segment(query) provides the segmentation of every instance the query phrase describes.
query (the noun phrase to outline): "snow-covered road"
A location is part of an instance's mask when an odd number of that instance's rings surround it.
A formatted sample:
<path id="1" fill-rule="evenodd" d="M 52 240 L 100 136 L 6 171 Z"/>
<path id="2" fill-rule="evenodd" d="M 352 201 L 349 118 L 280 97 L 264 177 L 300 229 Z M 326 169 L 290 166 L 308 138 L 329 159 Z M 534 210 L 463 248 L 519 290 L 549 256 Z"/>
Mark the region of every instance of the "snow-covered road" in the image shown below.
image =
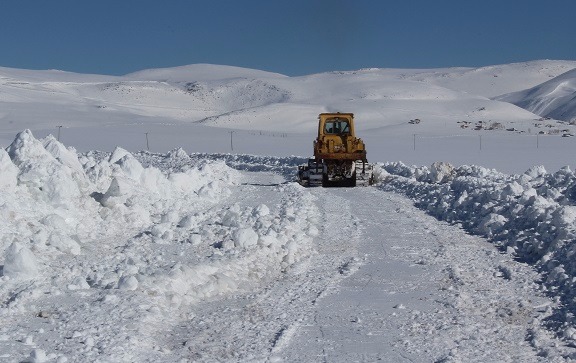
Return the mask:
<path id="1" fill-rule="evenodd" d="M 555 345 L 560 344 L 539 324 L 549 313 L 553 302 L 542 295 L 534 282 L 538 277 L 533 268 L 515 261 L 482 238 L 469 235 L 459 228 L 439 221 L 413 206 L 411 201 L 402 196 L 374 188 L 334 189 L 305 189 L 297 198 L 312 195 L 319 216 L 312 220 L 319 230 L 313 241 L 314 254 L 288 270 L 279 278 L 256 285 L 250 291 L 226 296 L 220 300 L 199 303 L 194 309 L 195 319 L 183 323 L 167 341 L 172 353 L 202 361 L 221 360 L 237 361 L 412 362 L 450 361 L 483 362 L 532 362 L 565 361 L 556 355 Z M 287 201 L 281 197 L 284 185 L 273 173 L 243 173 L 245 182 L 231 198 L 237 203 L 255 205 L 262 202 Z"/>
<path id="2" fill-rule="evenodd" d="M 334 245 L 342 247 L 348 244 L 355 250 L 353 260 L 338 268 L 340 272 L 348 276 L 338 284 L 331 287 L 328 294 L 316 305 L 284 354 L 288 361 L 379 361 L 402 362 L 408 360 L 406 349 L 398 344 L 403 334 L 398 316 L 407 307 L 421 311 L 429 311 L 433 308 L 430 296 L 430 285 L 434 283 L 422 267 L 404 259 L 398 259 L 399 251 L 411 252 L 418 244 L 422 244 L 420 231 L 423 227 L 414 226 L 414 221 L 401 212 L 401 205 L 407 203 L 403 198 L 393 195 L 387 195 L 373 188 L 351 189 L 316 189 L 311 192 L 319 197 L 325 205 L 326 219 L 340 222 L 327 225 L 327 233 L 318 238 L 318 247 Z M 356 233 L 340 228 L 348 217 L 354 221 Z M 338 210 L 348 210 L 347 215 L 340 214 Z"/>
<path id="3" fill-rule="evenodd" d="M 330 225 L 336 229 L 316 239 L 320 253 L 323 245 L 352 246 L 358 256 L 344 270 L 351 272 L 348 277 L 333 285 L 302 323 L 291 342 L 282 354 L 286 361 L 367 362 L 375 361 L 400 362 L 460 361 L 465 362 L 512 362 L 551 361 L 550 355 L 538 356 L 545 347 L 530 343 L 530 337 L 537 333 L 544 344 L 546 334 L 539 329 L 538 323 L 550 301 L 540 295 L 533 281 L 537 276 L 531 268 L 514 261 L 481 238 L 470 236 L 458 228 L 438 221 L 412 206 L 410 201 L 399 195 L 383 192 L 375 188 L 318 189 L 310 191 L 328 206 L 335 202 L 340 206 L 333 211 L 323 208 L 328 219 L 352 218 L 356 233 L 351 233 L 346 222 Z M 340 214 L 336 210 L 348 212 Z"/>

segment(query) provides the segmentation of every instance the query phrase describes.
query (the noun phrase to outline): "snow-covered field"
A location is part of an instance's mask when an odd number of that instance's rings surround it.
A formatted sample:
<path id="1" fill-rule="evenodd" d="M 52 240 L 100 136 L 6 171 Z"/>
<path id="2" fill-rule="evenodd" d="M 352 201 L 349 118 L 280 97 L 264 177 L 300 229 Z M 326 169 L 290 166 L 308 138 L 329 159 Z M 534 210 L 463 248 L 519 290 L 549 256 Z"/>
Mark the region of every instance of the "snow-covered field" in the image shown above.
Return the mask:
<path id="1" fill-rule="evenodd" d="M 204 65 L 144 71 L 120 77 L 0 68 L 0 251 L 3 255 L 0 280 L 0 358 L 8 362 L 308 361 L 469 362 L 562 362 L 576 359 L 575 280 L 576 176 L 573 171 L 574 127 L 574 61 L 541 61 L 490 67 L 425 70 L 370 69 L 293 77 L 240 68 Z M 369 161 L 377 162 L 378 185 L 368 188 L 340 189 L 304 188 L 293 182 L 296 167 L 310 151 L 318 113 L 325 111 L 355 112 L 358 134 L 366 141 Z"/>
<path id="2" fill-rule="evenodd" d="M 526 102 L 552 104 L 558 96 L 565 102 L 570 86 L 562 86 L 562 92 L 545 93 L 554 84 L 568 84 L 574 73 L 566 73 L 576 67 L 576 61 L 535 61 L 533 62 L 476 68 L 424 69 L 368 69 L 290 77 L 272 73 L 226 66 L 194 65 L 165 69 L 147 70 L 121 77 L 77 74 L 58 71 L 34 71 L 0 68 L 0 145 L 7 147 L 19 131 L 30 128 L 38 138 L 51 134 L 81 152 L 96 150 L 110 151 L 119 145 L 129 151 L 147 150 L 164 153 L 180 147 L 190 153 L 236 153 L 279 156 L 308 155 L 316 128 L 317 114 L 326 111 L 354 112 L 357 119 L 357 130 L 369 146 L 370 161 L 402 161 L 407 164 L 429 165 L 438 160 L 458 165 L 481 165 L 510 173 L 521 173 L 535 165 L 543 165 L 549 170 L 557 170 L 566 165 L 574 166 L 572 151 L 576 146 L 576 138 L 562 136 L 576 133 L 570 122 L 576 116 L 573 110 L 557 120 L 547 119 L 507 102 L 500 101 L 500 96 L 541 86 L 542 91 L 521 97 Z"/>

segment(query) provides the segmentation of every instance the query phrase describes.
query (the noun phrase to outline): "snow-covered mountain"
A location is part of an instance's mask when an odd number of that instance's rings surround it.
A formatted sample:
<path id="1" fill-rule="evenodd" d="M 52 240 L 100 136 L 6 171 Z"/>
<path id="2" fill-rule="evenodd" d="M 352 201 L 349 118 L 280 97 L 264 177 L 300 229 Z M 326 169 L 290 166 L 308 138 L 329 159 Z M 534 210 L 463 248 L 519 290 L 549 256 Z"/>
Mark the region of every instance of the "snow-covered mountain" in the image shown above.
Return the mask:
<path id="1" fill-rule="evenodd" d="M 369 157 L 375 161 L 400 160 L 412 163 L 430 163 L 436 160 L 446 160 L 458 164 L 478 163 L 474 158 L 461 159 L 464 154 L 443 152 L 446 144 L 454 144 L 453 148 L 462 148 L 487 129 L 483 142 L 496 141 L 489 150 L 503 156 L 500 162 L 488 165 L 519 173 L 535 163 L 543 163 L 551 158 L 531 155 L 531 165 L 520 165 L 518 169 L 509 168 L 528 142 L 526 137 L 541 132 L 548 134 L 576 134 L 555 122 L 534 124 L 539 116 L 510 103 L 491 99 L 491 97 L 533 87 L 576 67 L 576 62 L 546 60 L 479 68 L 454 68 L 425 70 L 403 69 L 368 69 L 290 77 L 268 72 L 235 67 L 199 64 L 173 68 L 146 70 L 120 77 L 78 74 L 56 71 L 34 71 L 0 68 L 0 145 L 8 146 L 16 133 L 28 128 L 41 137 L 58 134 L 79 150 L 113 150 L 119 135 L 123 135 L 122 146 L 131 151 L 146 149 L 166 152 L 179 146 L 190 152 L 221 152 L 232 151 L 263 155 L 272 154 L 278 156 L 307 155 L 316 127 L 317 114 L 326 111 L 354 112 L 357 118 L 357 130 L 370 146 Z M 510 152 L 507 142 L 498 141 L 508 133 L 523 133 L 511 141 L 516 151 Z M 417 135 L 423 158 L 414 158 L 413 135 Z M 549 168 L 558 168 L 568 163 L 563 160 L 559 160 Z M 230 142 L 230 132 L 234 132 L 234 141 Z M 570 148 L 558 142 L 559 148 Z M 410 123 L 415 119 L 421 120 L 418 124 Z"/>
<path id="2" fill-rule="evenodd" d="M 544 61 L 536 61 L 489 66 L 477 68 L 468 68 L 441 70 L 426 70 L 410 75 L 412 79 L 436 84 L 441 86 L 491 98 L 504 94 L 526 89 L 542 83 L 576 67 L 576 63 L 571 61 L 542 60 Z"/>
<path id="3" fill-rule="evenodd" d="M 530 114 L 506 105 L 491 101 L 487 97 L 524 89 L 533 86 L 576 66 L 575 62 L 541 61 L 530 63 L 470 69 L 405 70 L 387 69 L 369 69 L 351 72 L 337 72 L 298 77 L 288 77 L 272 73 L 234 67 L 201 64 L 181 67 L 140 71 L 123 77 L 90 76 L 54 71 L 29 71 L 6 69 L 0 69 L 0 100 L 3 104 L 1 118 L 20 128 L 35 128 L 56 122 L 71 128 L 80 123 L 97 124 L 107 119 L 114 119 L 114 123 L 131 123 L 135 117 L 142 118 L 142 122 L 154 122 L 148 118 L 162 118 L 164 122 L 190 123 L 199 121 L 214 126 L 271 130 L 288 125 L 309 131 L 314 128 L 314 118 L 322 110 L 355 110 L 364 121 L 359 125 L 363 130 L 383 127 L 416 117 L 437 120 L 439 113 L 454 119 L 469 119 L 474 110 L 482 107 L 490 111 L 485 116 L 504 120 L 530 118 Z M 65 113 L 59 112 L 62 104 L 75 105 Z M 26 107 L 26 103 L 33 103 L 35 107 Z"/>
<path id="4" fill-rule="evenodd" d="M 573 69 L 548 81 L 531 88 L 524 90 L 503 95 L 495 99 L 512 103 L 538 115 L 545 117 L 576 123 L 576 69 Z"/>
<path id="5" fill-rule="evenodd" d="M 240 78 L 283 78 L 287 76 L 276 73 L 269 72 L 239 67 L 231 66 L 207 64 L 194 64 L 185 66 L 166 68 L 159 68 L 144 70 L 128 74 L 125 77 L 129 79 L 133 79 L 137 81 L 148 80 L 146 81 L 174 82 L 178 83 L 185 82 L 210 81 Z"/>
<path id="6" fill-rule="evenodd" d="M 297 77 L 288 77 L 272 73 L 234 67 L 199 64 L 181 67 L 140 71 L 123 77 L 92 76 L 55 71 L 27 71 L 2 68 L 0 72 L 0 100 L 2 107 L 0 118 L 16 131 L 25 128 L 35 129 L 60 125 L 71 127 L 108 124 L 132 124 L 136 120 L 145 123 L 158 123 L 160 117 L 163 123 L 188 123 L 201 122 L 207 125 L 240 129 L 258 129 L 272 131 L 289 126 L 292 132 L 313 131 L 315 117 L 320 111 L 353 110 L 363 120 L 359 125 L 360 129 L 382 128 L 415 118 L 430 120 L 432 124 L 451 120 L 475 120 L 474 113 L 482 107 L 483 117 L 504 121 L 530 119 L 532 115 L 507 104 L 491 101 L 488 97 L 521 90 L 538 84 L 576 66 L 576 62 L 541 61 L 528 63 L 471 69 L 467 68 L 424 70 L 372 69 L 349 72 L 336 72 Z M 69 105 L 64 113 L 61 105 Z"/>

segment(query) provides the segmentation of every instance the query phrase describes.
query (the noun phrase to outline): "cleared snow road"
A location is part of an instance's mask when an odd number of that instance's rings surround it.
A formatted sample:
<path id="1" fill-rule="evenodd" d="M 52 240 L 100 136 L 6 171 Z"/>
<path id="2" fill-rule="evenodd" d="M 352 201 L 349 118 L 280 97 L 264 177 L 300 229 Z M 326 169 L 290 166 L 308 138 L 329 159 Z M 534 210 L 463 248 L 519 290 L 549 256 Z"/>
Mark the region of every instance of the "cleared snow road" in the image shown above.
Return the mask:
<path id="1" fill-rule="evenodd" d="M 437 276 L 432 276 L 424 265 L 415 265 L 409 257 L 417 249 L 426 247 L 426 237 L 429 231 L 401 210 L 406 207 L 406 201 L 398 196 L 384 194 L 373 188 L 351 189 L 320 189 L 312 191 L 328 206 L 335 204 L 340 207 L 324 208 L 326 220 L 347 224 L 346 216 L 338 213 L 338 209 L 350 209 L 358 225 L 358 234 L 348 236 L 338 228 L 338 223 L 332 223 L 328 228 L 335 228 L 319 238 L 319 250 L 334 243 L 339 244 L 351 243 L 357 250 L 356 266 L 350 266 L 352 274 L 319 303 L 310 319 L 303 324 L 297 336 L 285 353 L 286 360 L 323 361 L 373 361 L 382 360 L 399 362 L 412 360 L 401 345 L 403 320 L 401 316 L 407 307 L 428 312 L 433 309 L 433 290 Z"/>
<path id="2" fill-rule="evenodd" d="M 380 361 L 390 362 L 475 361 L 523 362 L 559 360 L 545 345 L 554 345 L 547 334 L 539 328 L 540 319 L 546 314 L 546 308 L 551 302 L 539 295 L 533 281 L 537 276 L 531 268 L 514 261 L 483 239 L 468 235 L 457 227 L 440 222 L 414 207 L 407 198 L 373 188 L 349 189 L 311 189 L 323 211 L 323 222 L 326 227 L 315 241 L 320 256 L 329 256 L 339 249 L 353 256 L 349 263 L 340 266 L 339 271 L 348 277 L 331 286 L 293 333 L 293 337 L 279 354 L 285 361 L 363 362 Z"/>

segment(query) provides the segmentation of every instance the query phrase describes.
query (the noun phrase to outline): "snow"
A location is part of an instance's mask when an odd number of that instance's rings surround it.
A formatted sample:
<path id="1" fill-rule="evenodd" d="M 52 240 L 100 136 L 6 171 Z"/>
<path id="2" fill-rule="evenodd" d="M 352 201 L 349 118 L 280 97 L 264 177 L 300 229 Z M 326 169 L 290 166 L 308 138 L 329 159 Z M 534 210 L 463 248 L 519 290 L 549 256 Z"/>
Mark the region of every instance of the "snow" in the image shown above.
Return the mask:
<path id="1" fill-rule="evenodd" d="M 25 246 L 17 242 L 13 242 L 6 250 L 3 268 L 3 275 L 12 279 L 25 278 L 34 278 L 38 273 L 38 264 L 36 258 L 31 250 Z"/>
<path id="2" fill-rule="evenodd" d="M 573 127 L 562 120 L 544 119 L 494 96 L 530 88 L 539 89 L 571 80 L 572 61 L 540 61 L 490 67 L 425 70 L 370 69 L 293 77 L 234 67 L 199 65 L 144 71 L 122 77 L 71 74 L 66 72 L 0 69 L 0 220 L 0 252 L 3 258 L 0 279 L 0 358 L 6 362 L 145 361 L 442 361 L 566 362 L 576 359 L 575 281 L 576 179 L 572 155 L 572 139 L 551 131 Z M 318 112 L 335 110 L 355 112 L 358 134 L 366 141 L 369 160 L 376 163 L 377 186 L 362 188 L 304 188 L 294 182 L 296 168 L 310 151 Z"/>
<path id="3" fill-rule="evenodd" d="M 543 117 L 552 118 L 569 122 L 576 122 L 576 70 L 571 70 L 546 82 L 526 90 L 519 91 L 503 95 L 496 99 L 515 104 Z"/>
<path id="4" fill-rule="evenodd" d="M 572 310 L 574 302 L 573 274 L 576 270 L 572 255 L 574 234 L 576 217 L 573 191 L 576 184 L 576 175 L 568 168 L 564 168 L 554 173 L 547 173 L 543 167 L 535 167 L 519 175 L 506 175 L 476 167 L 462 167 L 454 169 L 449 176 L 438 182 L 432 177 L 434 173 L 423 168 L 419 171 L 398 163 L 383 165 L 388 181 L 386 188 L 397 189 L 416 199 L 416 204 L 438 218 L 461 226 L 471 232 L 485 236 L 520 260 L 535 265 L 545 279 L 543 289 L 551 291 L 561 300 L 565 310 Z M 573 324 L 573 319 L 567 319 Z"/>
<path id="5" fill-rule="evenodd" d="M 67 149 L 52 137 L 38 141 L 28 129 L 17 135 L 6 153 L 11 157 L 4 161 L 17 170 L 17 182 L 12 193 L 3 193 L 1 201 L 3 218 L 9 222 L 2 227 L 3 236 L 13 236 L 14 242 L 4 237 L 2 248 L 5 252 L 3 294 L 13 295 L 1 311 L 4 316 L 15 316 L 38 309 L 53 311 L 64 325 L 71 325 L 70 330 L 60 326 L 60 338 L 75 332 L 81 322 L 75 314 L 92 314 L 95 326 L 110 318 L 108 308 L 117 307 L 120 314 L 131 311 L 135 302 L 143 313 L 139 321 L 132 315 L 123 323 L 146 326 L 148 319 L 165 319 L 163 311 L 235 292 L 248 290 L 260 281 L 273 279 L 311 253 L 311 241 L 316 229 L 307 227 L 315 209 L 299 186 L 289 185 L 277 187 L 286 199 L 278 203 L 275 210 L 263 203 L 249 207 L 235 203 L 229 205 L 220 203 L 242 179 L 241 174 L 218 161 L 199 161 L 180 172 L 163 172 L 152 166 L 145 167 L 131 154 L 119 148 L 106 157 L 97 157 L 91 153 L 79 157 L 73 149 Z M 97 348 L 98 336 L 82 335 L 85 352 L 75 353 L 73 346 L 64 356 L 84 361 L 100 350 L 108 359 L 131 360 L 137 352 L 124 345 L 126 341 L 117 339 L 124 325 L 111 329 L 105 339 L 109 349 Z M 126 304 L 110 295 L 109 290 L 135 293 Z M 190 158 L 180 150 L 165 156 L 187 164 Z M 90 300 L 94 314 L 84 311 Z M 39 351 L 33 351 L 36 360 L 43 359 Z M 4 348 L 16 352 L 22 350 L 9 345 Z M 18 281 L 32 279 L 31 283 L 23 285 Z M 42 294 L 48 298 L 34 303 Z M 51 346 L 43 346 L 43 351 L 48 352 Z"/>
<path id="6" fill-rule="evenodd" d="M 206 81 L 242 78 L 278 78 L 287 77 L 280 74 L 245 68 L 230 66 L 207 64 L 195 64 L 191 65 L 168 68 L 159 68 L 140 71 L 125 76 L 136 80 L 141 80 L 171 82 L 187 82 Z"/>
<path id="7" fill-rule="evenodd" d="M 570 155 L 575 138 L 559 136 L 576 133 L 564 120 L 540 120 L 541 116 L 501 100 L 497 96 L 538 86 L 575 68 L 576 62 L 543 60 L 523 63 L 477 68 L 453 68 L 426 70 L 394 69 L 370 69 L 289 77 L 262 71 L 214 65 L 196 65 L 143 71 L 121 77 L 73 74 L 55 71 L 30 71 L 4 68 L 0 69 L 0 146 L 7 147 L 17 133 L 30 128 L 41 139 L 51 134 L 79 152 L 94 150 L 111 150 L 119 146 L 130 152 L 145 150 L 165 153 L 180 148 L 189 153 L 238 153 L 287 157 L 301 154 L 309 148 L 316 126 L 317 114 L 326 111 L 354 112 L 358 121 L 357 130 L 371 147 L 369 157 L 371 161 L 401 160 L 407 164 L 429 165 L 439 160 L 456 165 L 478 164 L 512 173 L 520 173 L 534 165 L 542 164 L 550 170 L 573 164 Z M 417 125 L 409 122 L 415 119 L 422 120 Z"/>
<path id="8" fill-rule="evenodd" d="M 538 312 L 534 307 L 547 303 L 533 293 L 535 272 L 528 266 L 514 262 L 513 256 L 502 254 L 486 241 L 447 224 L 438 223 L 434 218 L 418 211 L 404 197 L 391 193 L 385 194 L 378 190 L 337 190 L 338 203 L 348 201 L 352 213 L 361 221 L 362 230 L 353 240 L 360 258 L 350 260 L 356 271 L 344 279 L 337 288 L 328 290 L 308 318 L 300 323 L 301 333 L 294 338 L 295 342 L 285 349 L 282 357 L 287 361 L 297 360 L 419 362 L 436 361 L 521 362 L 538 361 L 526 336 L 530 331 L 541 335 L 541 361 L 553 361 L 556 350 L 547 351 L 553 342 L 547 333 L 539 327 L 547 311 Z M 507 276 L 501 271 L 511 271 Z M 360 199 L 362 204 L 353 202 Z"/>

